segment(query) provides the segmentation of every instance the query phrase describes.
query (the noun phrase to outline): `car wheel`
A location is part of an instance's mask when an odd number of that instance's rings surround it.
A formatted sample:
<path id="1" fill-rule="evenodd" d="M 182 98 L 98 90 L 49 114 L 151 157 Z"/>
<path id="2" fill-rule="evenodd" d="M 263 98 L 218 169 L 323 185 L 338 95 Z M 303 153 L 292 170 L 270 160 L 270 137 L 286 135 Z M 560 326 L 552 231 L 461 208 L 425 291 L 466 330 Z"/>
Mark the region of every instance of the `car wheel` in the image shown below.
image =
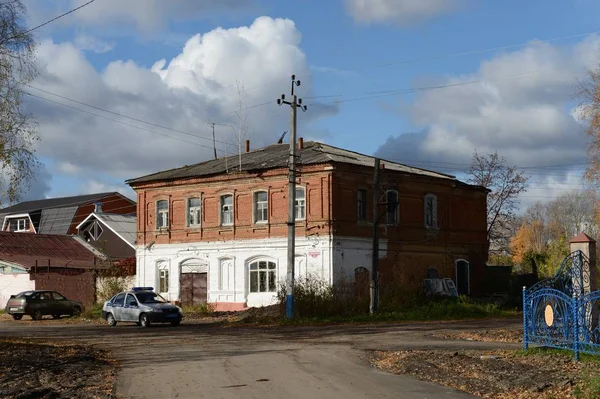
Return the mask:
<path id="1" fill-rule="evenodd" d="M 24 315 L 18 314 L 13 314 L 12 317 L 14 320 L 21 320 L 23 316 Z"/>
<path id="2" fill-rule="evenodd" d="M 58 319 L 60 318 L 60 314 L 54 314 L 52 315 L 53 319 Z"/>
<path id="3" fill-rule="evenodd" d="M 146 313 L 142 313 L 140 316 L 140 326 L 145 328 L 150 326 L 150 321 L 149 317 Z"/>
<path id="4" fill-rule="evenodd" d="M 178 319 L 177 321 L 173 321 L 171 322 L 171 326 L 178 326 L 180 325 L 180 321 Z"/>
<path id="5" fill-rule="evenodd" d="M 117 322 L 112 313 L 108 313 L 106 317 L 106 318 L 108 325 L 112 326 L 116 326 Z"/>
<path id="6" fill-rule="evenodd" d="M 81 313 L 81 308 L 79 307 L 75 307 L 72 312 L 72 316 L 74 317 L 78 317 Z"/>
<path id="7" fill-rule="evenodd" d="M 40 310 L 36 310 L 31 316 L 33 320 L 42 320 L 43 316 L 43 314 Z"/>

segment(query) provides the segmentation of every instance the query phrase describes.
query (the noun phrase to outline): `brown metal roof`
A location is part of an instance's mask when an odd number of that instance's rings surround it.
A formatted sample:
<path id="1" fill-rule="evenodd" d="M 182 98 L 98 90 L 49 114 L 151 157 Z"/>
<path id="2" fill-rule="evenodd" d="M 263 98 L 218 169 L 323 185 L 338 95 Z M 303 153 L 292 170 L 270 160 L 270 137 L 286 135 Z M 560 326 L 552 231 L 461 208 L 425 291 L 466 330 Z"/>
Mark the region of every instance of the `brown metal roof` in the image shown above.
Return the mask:
<path id="1" fill-rule="evenodd" d="M 237 154 L 233 156 L 220 158 L 196 164 L 159 172 L 137 178 L 127 180 L 126 184 L 132 184 L 181 179 L 217 175 L 239 170 L 239 158 Z M 309 141 L 304 143 L 303 148 L 297 151 L 299 165 L 329 164 L 342 163 L 370 167 L 374 167 L 374 157 L 339 148 L 318 142 Z M 276 144 L 241 154 L 241 171 L 255 171 L 282 168 L 288 167 L 289 153 L 289 144 Z M 386 170 L 393 170 L 408 173 L 444 179 L 456 179 L 452 176 L 385 160 Z"/>
<path id="2" fill-rule="evenodd" d="M 21 265 L 26 268 L 30 268 L 36 266 L 36 261 L 38 267 L 48 267 L 94 268 L 99 262 L 101 255 L 94 252 L 93 248 L 87 245 L 77 237 L 73 236 L 37 234 L 29 233 L 0 232 L 0 260 L 9 262 Z"/>

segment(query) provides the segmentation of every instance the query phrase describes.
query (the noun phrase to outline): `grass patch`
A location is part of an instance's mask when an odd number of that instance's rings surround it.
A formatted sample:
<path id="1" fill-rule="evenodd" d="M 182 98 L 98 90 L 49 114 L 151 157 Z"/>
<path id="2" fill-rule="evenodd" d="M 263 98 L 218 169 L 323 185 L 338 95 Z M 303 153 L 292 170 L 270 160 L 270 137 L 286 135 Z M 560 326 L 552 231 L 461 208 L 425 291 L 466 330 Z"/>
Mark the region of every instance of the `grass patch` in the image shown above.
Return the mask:
<path id="1" fill-rule="evenodd" d="M 215 305 L 211 303 L 202 303 L 204 304 L 182 306 L 182 310 L 184 315 L 208 315 L 214 313 L 215 309 Z"/>
<path id="2" fill-rule="evenodd" d="M 367 313 L 343 316 L 335 315 L 322 317 L 318 316 L 308 317 L 298 317 L 291 320 L 282 318 L 281 323 L 286 324 L 316 324 L 339 323 L 362 323 L 385 322 L 418 321 L 457 320 L 490 318 L 513 317 L 517 315 L 516 311 L 504 310 L 493 304 L 483 304 L 473 303 L 463 300 L 439 300 L 424 304 L 409 306 L 403 309 L 399 309 L 394 311 L 380 312 L 372 315 Z"/>
<path id="3" fill-rule="evenodd" d="M 101 319 L 102 315 L 103 303 L 97 303 L 85 309 L 85 311 L 81 313 L 80 318 L 89 319 Z"/>
<path id="4" fill-rule="evenodd" d="M 583 370 L 581 377 L 581 381 L 575 387 L 573 393 L 577 399 L 596 399 L 600 397 L 600 375 L 596 372 L 592 372 L 588 370 Z"/>
<path id="5" fill-rule="evenodd" d="M 517 356 L 530 357 L 540 356 L 549 358 L 549 361 L 556 361 L 557 357 L 567 363 L 573 360 L 573 365 L 577 366 L 579 370 L 579 377 L 573 390 L 573 395 L 578 399 L 595 399 L 600 398 L 600 372 L 598 366 L 600 362 L 600 356 L 584 353 L 580 353 L 580 363 L 574 362 L 574 352 L 565 349 L 543 348 L 531 348 L 527 350 L 520 350 L 515 352 Z"/>
<path id="6" fill-rule="evenodd" d="M 533 348 L 529 348 L 528 350 L 520 350 L 516 352 L 517 355 L 524 356 L 560 356 L 564 357 L 568 359 L 574 359 L 574 352 L 570 350 L 544 347 L 537 347 Z M 580 352 L 580 362 L 589 363 L 600 363 L 600 356 Z"/>
<path id="7" fill-rule="evenodd" d="M 295 317 L 291 320 L 284 317 L 286 296 L 284 283 L 278 292 L 279 312 L 263 312 L 258 309 L 241 321 L 245 323 L 264 324 L 293 324 L 297 325 L 320 324 L 361 323 L 455 320 L 514 317 L 518 315 L 517 310 L 506 310 L 496 304 L 471 301 L 468 297 L 445 299 L 426 298 L 421 291 L 408 289 L 397 281 L 390 280 L 383 282 L 380 287 L 380 311 L 373 315 L 369 314 L 369 281 L 339 281 L 336 285 L 332 286 L 325 282 L 310 277 L 298 280 L 294 288 L 294 309 Z"/>

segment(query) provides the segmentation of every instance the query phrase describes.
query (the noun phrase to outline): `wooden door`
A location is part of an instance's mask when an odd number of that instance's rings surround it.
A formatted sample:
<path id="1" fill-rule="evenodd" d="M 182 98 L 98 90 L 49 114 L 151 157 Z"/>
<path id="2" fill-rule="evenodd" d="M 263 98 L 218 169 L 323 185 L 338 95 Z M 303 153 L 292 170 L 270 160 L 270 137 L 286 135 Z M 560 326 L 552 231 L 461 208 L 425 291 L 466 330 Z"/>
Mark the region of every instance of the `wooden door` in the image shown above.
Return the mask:
<path id="1" fill-rule="evenodd" d="M 180 279 L 180 290 L 181 304 L 184 306 L 190 306 L 204 304 L 207 302 L 207 273 L 182 273 Z"/>
<path id="2" fill-rule="evenodd" d="M 459 260 L 456 264 L 456 285 L 458 292 L 458 294 L 463 295 L 470 295 L 470 266 L 468 262 L 463 260 Z"/>

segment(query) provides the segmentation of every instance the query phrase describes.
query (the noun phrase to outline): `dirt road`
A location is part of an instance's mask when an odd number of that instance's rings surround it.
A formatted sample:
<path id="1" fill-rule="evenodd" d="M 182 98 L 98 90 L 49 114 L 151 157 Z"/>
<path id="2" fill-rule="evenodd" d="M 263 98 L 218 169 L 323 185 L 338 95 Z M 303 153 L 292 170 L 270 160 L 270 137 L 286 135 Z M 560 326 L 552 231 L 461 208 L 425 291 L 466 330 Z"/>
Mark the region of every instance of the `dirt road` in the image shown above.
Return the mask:
<path id="1" fill-rule="evenodd" d="M 120 398 L 287 398 L 420 398 L 473 398 L 474 396 L 405 376 L 387 374 L 370 366 L 369 359 L 373 350 L 389 350 L 437 348 L 511 348 L 519 345 L 507 344 L 440 340 L 431 336 L 440 332 L 507 327 L 512 322 L 473 322 L 385 326 L 281 328 L 248 328 L 193 324 L 178 327 L 158 326 L 145 329 L 136 326 L 122 325 L 113 328 L 102 325 L 58 325 L 51 322 L 35 325 L 3 320 L 0 324 L 0 337 L 12 337 L 34 338 L 45 341 L 61 340 L 73 343 L 83 343 L 110 350 L 122 363 L 117 379 L 117 393 Z"/>

